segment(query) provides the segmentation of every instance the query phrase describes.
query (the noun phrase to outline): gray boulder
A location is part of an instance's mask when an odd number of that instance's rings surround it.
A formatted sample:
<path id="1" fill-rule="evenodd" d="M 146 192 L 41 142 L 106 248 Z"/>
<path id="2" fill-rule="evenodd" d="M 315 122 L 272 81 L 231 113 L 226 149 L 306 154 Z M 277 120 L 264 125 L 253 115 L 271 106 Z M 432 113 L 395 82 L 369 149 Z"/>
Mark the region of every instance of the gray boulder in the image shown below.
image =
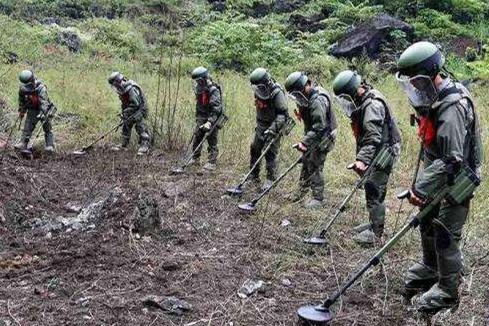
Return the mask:
<path id="1" fill-rule="evenodd" d="M 336 57 L 344 57 L 348 58 L 357 57 L 366 54 L 372 58 L 376 58 L 379 54 L 381 46 L 386 40 L 392 31 L 399 30 L 405 33 L 408 38 L 412 38 L 414 30 L 413 27 L 398 19 L 385 14 L 381 14 L 367 21 L 352 26 L 340 40 L 330 48 L 330 54 Z"/>

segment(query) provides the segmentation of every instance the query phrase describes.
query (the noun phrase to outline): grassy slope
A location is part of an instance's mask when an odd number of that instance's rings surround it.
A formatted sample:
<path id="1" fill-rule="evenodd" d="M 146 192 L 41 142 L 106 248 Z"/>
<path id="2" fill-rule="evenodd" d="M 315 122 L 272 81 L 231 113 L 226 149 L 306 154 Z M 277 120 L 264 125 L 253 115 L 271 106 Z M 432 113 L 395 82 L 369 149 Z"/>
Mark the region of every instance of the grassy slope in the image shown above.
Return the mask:
<path id="1" fill-rule="evenodd" d="M 185 59 L 182 66 L 182 76 L 179 96 L 175 99 L 177 77 L 168 78 L 162 73 L 159 101 L 157 96 L 158 74 L 140 66 L 139 61 L 125 62 L 118 59 L 89 59 L 86 55 L 72 56 L 42 43 L 34 48 L 47 56 L 36 61 L 34 65 L 23 64 L 11 66 L 0 64 L 0 95 L 8 100 L 10 117 L 15 116 L 18 71 L 24 68 L 34 68 L 43 81 L 48 85 L 51 97 L 62 112 L 82 114 L 84 123 L 79 129 L 66 125 L 57 125 L 56 132 L 61 151 L 69 151 L 87 142 L 115 122 L 119 104 L 116 95 L 107 87 L 106 78 L 111 71 L 117 69 L 139 82 L 147 93 L 151 106 L 150 122 L 167 115 L 169 102 L 164 100 L 169 80 L 172 103 L 176 103 L 176 127 L 180 132 L 175 142 L 179 146 L 187 139 L 193 126 L 194 101 L 187 72 L 197 61 Z M 224 85 L 226 108 L 232 120 L 223 132 L 221 147 L 221 160 L 226 179 L 232 180 L 237 179 L 245 172 L 248 158 L 248 147 L 251 140 L 254 122 L 253 98 L 245 76 L 225 71 L 213 74 Z M 390 208 L 389 225 L 392 230 L 394 223 L 394 213 L 398 205 L 393 197 L 394 189 L 401 189 L 409 185 L 418 146 L 414 135 L 415 131 L 408 123 L 411 110 L 404 95 L 397 86 L 391 75 L 376 80 L 375 85 L 386 94 L 392 104 L 403 135 L 404 144 L 400 163 L 391 181 L 392 188 L 388 196 L 388 204 Z M 354 153 L 354 146 L 347 119 L 335 106 L 341 129 L 336 148 L 328 158 L 325 170 L 327 185 L 331 198 L 338 199 L 347 192 L 355 178 L 342 167 L 352 160 Z M 478 254 L 480 245 L 486 244 L 485 231 L 489 225 L 489 203 L 485 200 L 489 195 L 489 186 L 485 182 L 481 187 L 473 203 L 471 216 L 465 236 L 468 250 L 467 260 L 472 264 L 477 257 L 469 254 Z M 483 85 L 473 90 L 482 120 L 486 158 L 489 153 L 488 109 L 489 97 Z M 304 264 L 304 268 L 309 266 L 297 252 L 281 252 L 268 263 L 278 264 L 281 271 L 287 271 L 289 266 Z M 417 239 L 411 237 L 393 251 L 394 259 L 406 261 L 417 258 Z M 289 164 L 298 154 L 288 146 L 300 138 L 301 129 L 300 125 L 284 143 L 280 158 L 283 167 Z M 277 210 L 274 219 L 294 215 L 294 207 L 285 206 L 284 211 Z M 295 171 L 284 185 L 285 191 L 292 191 L 299 172 Z M 10 38 L 8 42 L 16 40 L 15 47 L 22 54 L 27 54 L 28 48 L 20 39 Z M 282 83 L 287 73 L 308 64 L 298 63 L 296 67 L 290 67 L 288 71 L 278 71 L 277 80 Z M 348 250 L 357 251 L 349 242 L 341 242 L 343 257 Z M 339 71 L 345 63 L 333 61 L 334 66 L 328 66 L 330 71 Z M 355 211 L 362 216 L 366 216 L 359 198 Z M 346 228 L 357 221 L 352 215 L 342 226 Z M 169 145 L 163 138 L 159 138 L 157 145 L 160 149 Z M 320 214 L 300 217 L 302 221 L 320 218 Z M 325 74 L 327 78 L 321 81 L 327 88 L 331 81 L 330 74 Z M 396 276 L 395 284 L 399 284 L 401 270 L 393 270 Z M 168 71 L 169 59 L 165 58 L 162 71 Z M 474 314 L 479 314 L 485 308 L 476 305 Z M 463 319 L 469 320 L 471 313 L 465 310 Z M 316 296 L 323 290 L 317 285 L 314 290 Z M 488 168 L 484 167 L 484 177 L 488 178 Z M 477 266 L 471 270 L 478 277 Z M 171 68 L 177 72 L 175 61 Z M 478 292 L 476 300 L 484 294 Z M 323 272 L 320 266 L 312 266 Z M 163 131 L 169 127 L 165 124 Z M 356 266 L 355 261 L 350 267 Z"/>

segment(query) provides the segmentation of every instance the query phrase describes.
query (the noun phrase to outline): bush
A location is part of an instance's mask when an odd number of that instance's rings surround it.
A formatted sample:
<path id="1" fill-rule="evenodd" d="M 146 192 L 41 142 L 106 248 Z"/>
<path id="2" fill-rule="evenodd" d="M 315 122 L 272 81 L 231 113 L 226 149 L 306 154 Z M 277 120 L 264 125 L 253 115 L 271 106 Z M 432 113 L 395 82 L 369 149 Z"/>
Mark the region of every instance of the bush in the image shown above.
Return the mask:
<path id="1" fill-rule="evenodd" d="M 187 52 L 195 55 L 217 68 L 223 69 L 224 68 L 234 69 L 240 71 L 245 71 L 257 66 L 274 66 L 295 60 L 297 53 L 281 33 L 273 30 L 265 30 L 257 24 L 246 22 L 236 22 L 218 21 L 193 30 L 187 38 Z"/>

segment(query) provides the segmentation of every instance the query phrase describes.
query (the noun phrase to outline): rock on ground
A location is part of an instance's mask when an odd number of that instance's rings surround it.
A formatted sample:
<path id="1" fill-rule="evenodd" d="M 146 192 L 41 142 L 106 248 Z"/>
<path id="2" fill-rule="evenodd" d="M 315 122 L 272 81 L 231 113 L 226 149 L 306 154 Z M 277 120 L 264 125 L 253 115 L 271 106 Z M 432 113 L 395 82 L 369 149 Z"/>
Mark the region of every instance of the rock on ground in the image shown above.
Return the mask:
<path id="1" fill-rule="evenodd" d="M 370 20 L 355 25 L 335 44 L 330 48 L 330 54 L 336 57 L 344 57 L 348 58 L 357 57 L 365 54 L 374 59 L 379 53 L 380 47 L 382 43 L 390 33 L 395 30 L 399 30 L 405 33 L 410 39 L 412 36 L 414 31 L 413 27 L 396 18 L 390 16 L 386 14 L 381 14 Z"/>
<path id="2" fill-rule="evenodd" d="M 155 232 L 161 228 L 161 221 L 159 209 L 158 204 L 154 199 L 146 197 L 147 196 L 140 195 L 136 206 L 133 213 L 134 231 L 142 235 Z"/>

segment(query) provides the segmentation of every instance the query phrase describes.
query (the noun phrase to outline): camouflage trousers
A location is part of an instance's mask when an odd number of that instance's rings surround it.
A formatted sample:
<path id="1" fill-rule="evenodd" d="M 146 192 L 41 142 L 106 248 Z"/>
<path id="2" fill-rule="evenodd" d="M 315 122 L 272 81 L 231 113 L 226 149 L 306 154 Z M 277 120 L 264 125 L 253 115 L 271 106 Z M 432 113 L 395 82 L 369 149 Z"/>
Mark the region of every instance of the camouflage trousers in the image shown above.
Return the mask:
<path id="1" fill-rule="evenodd" d="M 198 145 L 203 141 L 206 131 L 199 127 L 207 122 L 207 118 L 196 118 L 196 127 L 194 133 L 194 139 L 192 145 L 194 153 L 193 159 L 198 160 L 200 159 L 202 149 L 203 145 L 197 150 Z M 219 153 L 218 144 L 218 128 L 215 128 L 213 132 L 207 137 L 208 149 L 208 161 L 213 164 L 217 163 L 217 158 Z"/>
<path id="2" fill-rule="evenodd" d="M 274 181 L 277 176 L 278 167 L 277 158 L 280 148 L 280 139 L 277 139 L 271 146 L 267 153 L 265 155 L 267 175 L 267 179 Z M 254 139 L 250 147 L 250 170 L 262 153 L 264 149 L 268 144 L 265 140 L 263 133 L 268 128 L 261 128 L 257 127 L 255 130 L 255 134 Z M 254 170 L 251 177 L 257 179 L 259 179 L 260 172 L 261 168 L 261 164 L 258 164 Z"/>
<path id="3" fill-rule="evenodd" d="M 372 231 L 379 237 L 383 234 L 386 213 L 385 200 L 387 189 L 387 185 L 392 169 L 390 168 L 387 170 L 374 170 L 367 179 L 364 185 L 366 202 L 370 222 L 372 225 Z"/>
<path id="4" fill-rule="evenodd" d="M 469 212 L 469 200 L 466 204 L 453 205 L 446 202 L 443 202 L 427 216 L 424 223 L 420 224 L 421 241 L 423 257 L 423 263 L 421 269 L 419 263 L 410 268 L 405 279 L 405 284 L 407 287 L 417 282 L 424 281 L 431 282 L 428 286 L 438 282 L 439 288 L 443 290 L 453 297 L 457 297 L 458 290 L 463 266 L 462 254 L 459 245 L 462 234 L 462 230 Z"/>
<path id="5" fill-rule="evenodd" d="M 139 137 L 139 143 L 141 144 L 145 143 L 149 143 L 150 137 L 148 132 L 148 128 L 143 118 L 135 120 L 130 120 L 123 123 L 122 130 L 122 146 L 126 146 L 129 144 L 133 127 L 134 127 Z"/>
<path id="6" fill-rule="evenodd" d="M 21 142 L 28 144 L 32 136 L 32 134 L 38 122 L 41 122 L 44 133 L 45 140 L 46 146 L 54 146 L 54 136 L 52 132 L 52 125 L 50 119 L 43 121 L 45 122 L 40 121 L 37 117 L 40 112 L 36 110 L 28 110 L 27 113 L 22 134 Z"/>
<path id="7" fill-rule="evenodd" d="M 325 160 L 327 155 L 327 151 L 320 151 L 316 150 L 311 153 L 303 158 L 302 162 L 302 166 L 299 183 L 301 193 L 302 192 L 306 192 L 310 188 L 312 191 L 313 198 L 322 201 L 324 198 L 324 177 L 323 172 Z"/>

